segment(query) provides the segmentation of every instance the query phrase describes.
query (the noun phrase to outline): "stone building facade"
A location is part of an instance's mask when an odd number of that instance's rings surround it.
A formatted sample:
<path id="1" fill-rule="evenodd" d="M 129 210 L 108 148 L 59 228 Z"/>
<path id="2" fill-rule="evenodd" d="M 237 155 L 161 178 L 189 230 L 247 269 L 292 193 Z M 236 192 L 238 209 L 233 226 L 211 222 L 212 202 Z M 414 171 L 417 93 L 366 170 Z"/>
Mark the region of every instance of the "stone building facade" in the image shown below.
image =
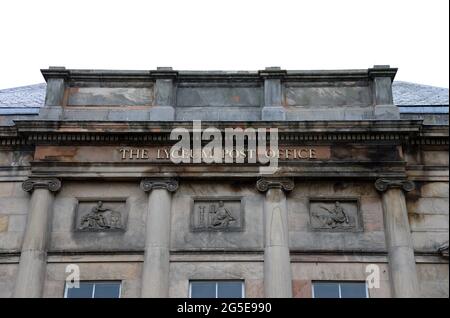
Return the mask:
<path id="1" fill-rule="evenodd" d="M 2 109 L 0 123 L 0 297 L 65 297 L 69 264 L 78 266 L 81 281 L 120 281 L 120 297 L 189 297 L 192 281 L 241 281 L 245 297 L 313 297 L 314 284 L 318 282 L 365 282 L 369 274 L 379 274 L 379 286 L 368 288 L 368 297 L 449 297 L 448 258 L 449 196 L 448 173 L 448 90 L 446 104 L 395 104 L 392 85 L 397 70 L 383 65 L 363 70 L 327 71 L 286 71 L 274 66 L 257 72 L 230 72 L 174 71 L 169 67 L 152 71 L 72 70 L 54 66 L 41 71 L 46 81 L 45 101 L 34 108 L 21 105 Z M 223 134 L 227 128 L 278 128 L 278 169 L 275 174 L 261 174 L 258 163 L 173 163 L 166 152 L 176 142 L 169 138 L 173 128 L 184 128 L 192 133 L 193 120 L 201 120 L 202 128 L 215 127 Z"/>

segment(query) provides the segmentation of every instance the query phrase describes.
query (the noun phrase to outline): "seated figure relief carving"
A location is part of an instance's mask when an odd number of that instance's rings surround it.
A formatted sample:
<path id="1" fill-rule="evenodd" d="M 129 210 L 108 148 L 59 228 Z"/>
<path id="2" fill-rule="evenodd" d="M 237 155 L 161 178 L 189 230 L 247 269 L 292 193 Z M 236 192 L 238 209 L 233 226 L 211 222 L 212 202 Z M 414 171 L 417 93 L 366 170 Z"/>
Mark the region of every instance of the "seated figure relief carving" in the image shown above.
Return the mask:
<path id="1" fill-rule="evenodd" d="M 234 222 L 235 218 L 233 217 L 228 209 L 224 207 L 224 203 L 223 201 L 219 201 L 217 209 L 214 204 L 210 205 L 211 209 L 212 219 L 211 226 L 217 228 L 225 228 L 229 226 L 230 222 Z"/>
<path id="2" fill-rule="evenodd" d="M 219 231 L 240 230 L 242 227 L 242 218 L 240 201 L 232 200 L 211 200 L 208 199 L 204 200 L 196 200 L 194 203 L 193 212 L 191 218 L 192 229 L 196 231 Z"/>
<path id="3" fill-rule="evenodd" d="M 331 199 L 326 201 L 315 201 L 311 202 L 310 210 L 311 220 L 311 225 L 313 229 L 332 230 L 359 230 L 360 226 L 358 218 L 358 207 L 356 201 L 344 201 L 342 202 L 338 200 L 332 201 Z"/>
<path id="4" fill-rule="evenodd" d="M 331 209 L 325 206 L 321 205 L 320 207 L 322 211 L 315 211 L 314 216 L 319 219 L 322 223 L 324 225 L 331 228 L 335 228 L 341 226 L 349 226 L 349 220 L 344 209 L 340 204 L 339 201 L 335 201 L 335 206 Z M 323 212 L 325 213 L 319 213 Z"/>
<path id="5" fill-rule="evenodd" d="M 108 230 L 123 229 L 121 213 L 104 206 L 102 201 L 98 201 L 96 205 L 92 208 L 90 212 L 81 217 L 78 228 L 80 230 Z"/>

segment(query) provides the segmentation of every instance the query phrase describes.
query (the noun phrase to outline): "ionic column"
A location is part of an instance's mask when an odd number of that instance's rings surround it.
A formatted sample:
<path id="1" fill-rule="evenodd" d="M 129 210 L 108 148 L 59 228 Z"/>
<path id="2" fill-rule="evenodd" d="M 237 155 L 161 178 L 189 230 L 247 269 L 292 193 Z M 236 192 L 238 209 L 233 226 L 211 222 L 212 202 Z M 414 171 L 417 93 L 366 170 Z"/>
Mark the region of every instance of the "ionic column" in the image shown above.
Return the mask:
<path id="1" fill-rule="evenodd" d="M 45 280 L 47 257 L 47 245 L 51 227 L 50 227 L 53 203 L 53 196 L 52 192 L 58 191 L 61 186 L 60 180 L 53 178 L 47 179 L 28 179 L 22 185 L 23 191 L 32 192 L 27 219 L 27 223 L 22 247 L 19 266 L 14 293 L 14 297 L 19 298 L 35 298 L 42 297 L 43 288 Z"/>
<path id="2" fill-rule="evenodd" d="M 406 205 L 405 197 L 403 191 L 413 191 L 414 185 L 413 181 L 403 180 L 379 179 L 375 183 L 376 189 L 382 193 L 382 200 L 386 241 L 389 259 L 389 267 L 392 295 L 394 298 L 408 298 L 419 297 L 419 290 L 415 259 Z"/>
<path id="3" fill-rule="evenodd" d="M 290 257 L 288 242 L 289 241 L 288 230 L 288 221 L 286 197 L 284 191 L 291 191 L 294 187 L 294 182 L 289 179 L 276 179 L 264 178 L 257 181 L 257 188 L 259 191 L 266 192 L 266 196 L 264 204 L 264 232 L 265 236 L 264 267 L 264 284 L 265 296 L 271 298 L 288 298 L 292 297 L 292 279 Z"/>
<path id="4" fill-rule="evenodd" d="M 169 291 L 169 261 L 171 209 L 172 192 L 176 191 L 178 187 L 178 181 L 171 179 L 144 179 L 140 185 L 142 190 L 149 192 L 146 226 L 146 238 L 142 280 L 141 297 L 146 298 L 164 298 L 168 297 Z"/>

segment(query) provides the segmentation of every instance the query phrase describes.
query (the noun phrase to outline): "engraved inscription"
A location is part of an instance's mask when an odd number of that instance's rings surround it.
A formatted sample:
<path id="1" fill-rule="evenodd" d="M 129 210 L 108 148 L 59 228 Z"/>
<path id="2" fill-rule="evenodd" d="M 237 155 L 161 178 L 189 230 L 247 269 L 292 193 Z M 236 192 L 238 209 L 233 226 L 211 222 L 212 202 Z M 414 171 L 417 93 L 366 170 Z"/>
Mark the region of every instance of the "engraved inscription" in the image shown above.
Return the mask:
<path id="1" fill-rule="evenodd" d="M 77 220 L 76 229 L 80 231 L 106 231 L 123 230 L 125 225 L 124 214 L 125 202 L 109 202 L 105 203 L 101 200 L 96 202 L 79 202 L 77 210 Z"/>
<path id="2" fill-rule="evenodd" d="M 362 231 L 362 226 L 359 209 L 359 204 L 357 199 L 346 199 L 332 198 L 330 199 L 314 199 L 310 200 L 310 220 L 311 228 L 315 230 L 342 231 Z"/>
<path id="3" fill-rule="evenodd" d="M 237 199 L 223 198 L 214 199 L 210 198 L 195 198 L 191 214 L 191 227 L 193 231 L 240 231 L 243 227 L 243 216 L 241 202 L 240 198 Z"/>

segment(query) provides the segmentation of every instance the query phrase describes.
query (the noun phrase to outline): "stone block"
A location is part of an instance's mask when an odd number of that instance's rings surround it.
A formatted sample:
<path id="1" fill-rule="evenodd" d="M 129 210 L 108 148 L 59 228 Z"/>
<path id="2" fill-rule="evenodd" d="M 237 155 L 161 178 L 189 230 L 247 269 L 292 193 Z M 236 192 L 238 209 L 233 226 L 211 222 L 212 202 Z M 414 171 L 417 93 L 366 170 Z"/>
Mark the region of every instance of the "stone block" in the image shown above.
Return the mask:
<path id="1" fill-rule="evenodd" d="M 448 198 L 449 196 L 449 183 L 447 182 L 430 182 L 422 185 L 420 189 L 421 191 L 421 196 L 424 197 L 439 197 Z"/>
<path id="2" fill-rule="evenodd" d="M 440 298 L 449 298 L 449 283 L 448 268 L 448 264 L 417 264 L 416 266 L 417 270 L 421 297 Z"/>
<path id="3" fill-rule="evenodd" d="M 422 231 L 420 232 L 412 232 L 411 235 L 413 243 L 414 249 L 417 252 L 424 252 L 437 253 L 439 247 L 449 240 L 449 236 L 448 232 L 438 232 Z"/>
<path id="4" fill-rule="evenodd" d="M 260 120 L 261 112 L 259 107 L 244 107 L 232 108 L 226 107 L 228 108 L 222 108 L 218 113 L 219 119 L 217 120 L 224 121 L 249 121 L 256 120 L 254 121 Z"/>
<path id="5" fill-rule="evenodd" d="M 177 108 L 176 115 L 176 121 L 190 121 L 194 120 L 215 121 L 219 121 L 219 108 L 209 107 L 202 108 L 196 107 L 188 107 L 184 108 Z"/>
<path id="6" fill-rule="evenodd" d="M 62 106 L 65 88 L 64 78 L 51 78 L 47 80 L 46 90 L 45 105 L 48 106 Z"/>
<path id="7" fill-rule="evenodd" d="M 150 108 L 150 120 L 155 121 L 170 121 L 175 119 L 175 111 L 174 107 L 170 106 L 154 106 Z"/>
<path id="8" fill-rule="evenodd" d="M 150 119 L 150 108 L 142 109 L 127 109 L 125 106 L 124 108 L 119 110 L 111 109 L 108 112 L 107 119 L 111 121 L 145 121 Z"/>
<path id="9" fill-rule="evenodd" d="M 2 252 L 11 253 L 16 252 L 20 252 L 22 244 L 23 234 L 23 232 L 17 232 L 7 231 L 5 232 L 0 232 L 0 253 Z"/>
<path id="10" fill-rule="evenodd" d="M 13 292 L 17 273 L 17 264 L 8 264 L 3 263 L 1 264 L 0 265 L 0 298 L 8 298 L 12 297 Z"/>
<path id="11" fill-rule="evenodd" d="M 29 203 L 27 198 L 13 197 L 4 197 L 0 198 L 0 215 L 17 214 L 27 214 L 28 212 L 28 203 Z"/>
<path id="12" fill-rule="evenodd" d="M 448 166 L 449 164 L 449 155 L 448 150 L 446 151 L 433 151 L 425 150 L 423 151 L 422 152 L 422 164 L 427 165 L 439 165 Z"/>
<path id="13" fill-rule="evenodd" d="M 24 232 L 26 227 L 27 217 L 27 215 L 26 214 L 22 214 L 18 215 L 12 214 L 14 215 L 9 215 L 9 224 L 8 229 L 9 231 L 18 232 Z"/>
<path id="14" fill-rule="evenodd" d="M 407 200 L 407 207 L 408 213 L 421 214 L 438 214 L 449 215 L 449 198 L 419 198 L 414 200 Z"/>
<path id="15" fill-rule="evenodd" d="M 311 280 L 302 280 L 294 279 L 292 283 L 293 293 L 293 298 L 312 298 L 312 285 Z"/>
<path id="16" fill-rule="evenodd" d="M 443 231 L 448 233 L 449 225 L 449 216 L 447 215 L 418 214 L 414 213 L 409 213 L 408 215 L 411 231 L 424 231 L 439 232 Z"/>
<path id="17" fill-rule="evenodd" d="M 288 106 L 294 106 L 309 107 L 311 112 L 315 112 L 312 110 L 317 107 L 344 107 L 348 106 L 361 107 L 372 105 L 372 102 L 370 90 L 368 86 L 324 86 L 322 87 L 318 85 L 313 87 L 305 86 L 290 85 L 285 88 L 284 102 Z"/>
<path id="18" fill-rule="evenodd" d="M 177 89 L 177 107 L 190 107 L 207 106 L 211 107 L 234 106 L 261 106 L 261 87 L 229 86 L 219 86 L 215 87 L 201 86 L 179 86 Z"/>
<path id="19" fill-rule="evenodd" d="M 0 233 L 2 232 L 6 232 L 8 229 L 8 224 L 9 220 L 8 216 L 4 215 L 0 215 Z"/>
<path id="20" fill-rule="evenodd" d="M 153 87 L 73 87 L 69 89 L 68 106 L 150 106 L 153 102 Z"/>
<path id="21" fill-rule="evenodd" d="M 329 251 L 338 252 L 353 251 L 382 252 L 386 251 L 385 242 L 385 237 L 384 232 L 380 231 L 372 232 L 319 232 L 291 231 L 289 234 L 290 238 L 289 245 L 291 251 Z"/>
<path id="22" fill-rule="evenodd" d="M 284 108 L 280 106 L 266 106 L 262 108 L 261 119 L 264 121 L 281 121 L 286 120 L 286 112 Z"/>
<path id="23" fill-rule="evenodd" d="M 63 108 L 58 106 L 44 106 L 46 107 L 41 107 L 39 110 L 39 117 L 40 119 L 53 120 L 62 120 L 64 116 Z"/>
<path id="24" fill-rule="evenodd" d="M 393 120 L 400 119 L 400 113 L 398 107 L 394 105 L 376 105 L 374 111 L 374 115 L 375 119 L 380 120 Z"/>
<path id="25" fill-rule="evenodd" d="M 368 232 L 377 231 L 384 231 L 383 217 L 383 213 L 381 201 L 378 197 L 362 196 L 360 199 L 361 210 L 363 219 L 364 231 Z"/>

